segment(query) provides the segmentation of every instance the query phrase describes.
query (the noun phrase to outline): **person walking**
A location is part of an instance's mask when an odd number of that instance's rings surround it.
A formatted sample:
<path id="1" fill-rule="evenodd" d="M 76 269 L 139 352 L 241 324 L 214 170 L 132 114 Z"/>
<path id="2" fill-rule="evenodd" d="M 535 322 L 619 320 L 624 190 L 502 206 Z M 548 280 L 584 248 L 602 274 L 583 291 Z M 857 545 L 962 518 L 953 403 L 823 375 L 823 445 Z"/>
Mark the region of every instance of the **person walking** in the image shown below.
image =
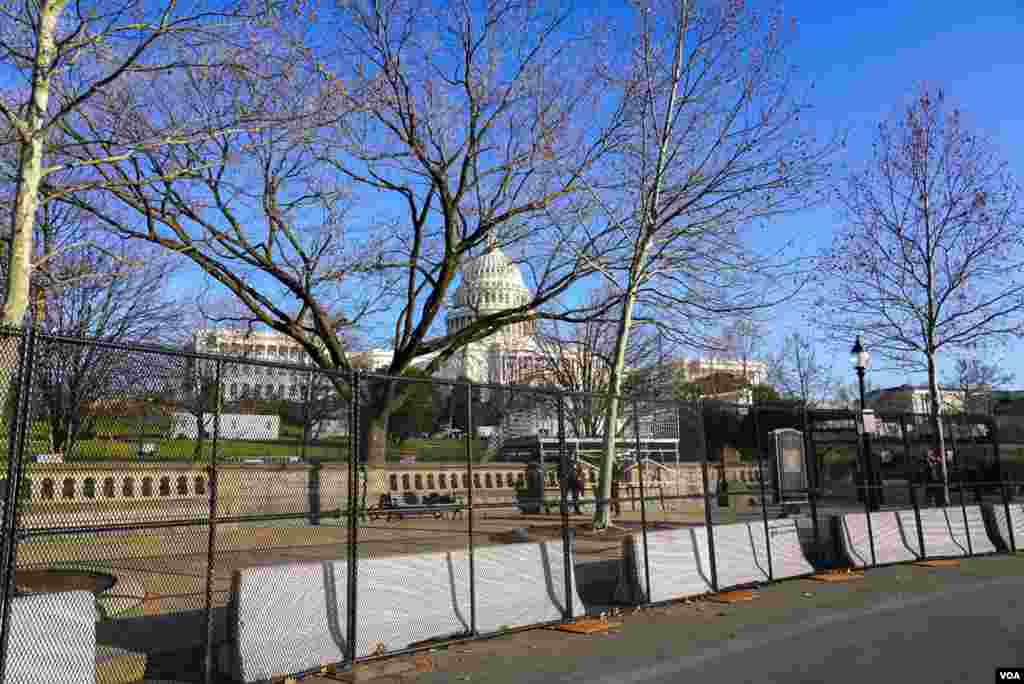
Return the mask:
<path id="1" fill-rule="evenodd" d="M 579 515 L 582 514 L 579 504 L 580 497 L 583 497 L 585 490 L 585 472 L 581 463 L 577 461 L 571 477 L 570 483 L 572 488 L 573 505 L 575 514 Z"/>

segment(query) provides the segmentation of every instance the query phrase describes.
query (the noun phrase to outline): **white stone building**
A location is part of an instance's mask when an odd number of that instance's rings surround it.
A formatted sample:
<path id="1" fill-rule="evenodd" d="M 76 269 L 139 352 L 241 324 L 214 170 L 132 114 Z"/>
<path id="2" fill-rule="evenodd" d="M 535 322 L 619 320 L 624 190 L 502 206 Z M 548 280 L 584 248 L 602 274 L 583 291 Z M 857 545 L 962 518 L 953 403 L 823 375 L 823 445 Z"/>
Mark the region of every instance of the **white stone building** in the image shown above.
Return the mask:
<path id="1" fill-rule="evenodd" d="M 535 339 L 535 321 L 510 324 L 489 337 L 465 346 L 452 357 L 441 372 L 440 376 L 451 379 L 465 377 L 473 381 L 500 384 L 523 384 L 543 371 L 544 363 Z M 460 283 L 454 294 L 446 318 L 448 333 L 457 332 L 479 317 L 529 303 L 531 296 L 518 266 L 496 246 L 486 253 L 467 262 L 462 270 Z"/>
<path id="2" fill-rule="evenodd" d="M 300 345 L 287 336 L 274 332 L 248 332 L 226 329 L 204 329 L 193 332 L 191 351 L 232 357 L 241 360 L 266 361 L 306 366 L 312 362 Z M 226 398 L 232 400 L 247 397 L 257 399 L 278 399 L 299 400 L 303 397 L 304 371 L 267 367 L 244 363 L 222 365 L 222 384 Z M 212 377 L 211 364 L 200 362 L 196 364 L 197 372 L 206 377 Z"/>
<path id="3" fill-rule="evenodd" d="M 745 378 L 749 383 L 754 385 L 761 384 L 766 380 L 768 368 L 766 363 L 753 360 L 746 361 L 716 357 L 708 358 L 684 359 L 672 364 L 673 368 L 680 372 L 684 380 L 691 381 L 717 373 L 722 373 Z"/>

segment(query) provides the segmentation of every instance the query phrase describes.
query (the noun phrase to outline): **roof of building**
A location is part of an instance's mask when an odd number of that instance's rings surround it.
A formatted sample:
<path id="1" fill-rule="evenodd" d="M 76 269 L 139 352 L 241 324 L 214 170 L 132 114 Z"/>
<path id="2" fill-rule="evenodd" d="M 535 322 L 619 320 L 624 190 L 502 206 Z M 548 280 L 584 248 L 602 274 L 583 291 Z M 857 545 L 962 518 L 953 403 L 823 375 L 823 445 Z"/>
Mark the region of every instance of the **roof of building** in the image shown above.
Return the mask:
<path id="1" fill-rule="evenodd" d="M 922 391 L 926 393 L 929 389 L 927 385 L 918 385 L 904 384 L 902 385 L 885 388 L 872 389 L 865 394 L 866 398 L 877 398 L 887 393 L 914 392 Z M 939 390 L 944 392 L 959 391 L 959 388 L 939 385 Z"/>
<path id="2" fill-rule="evenodd" d="M 478 315 L 524 305 L 530 300 L 530 292 L 526 285 L 520 269 L 501 249 L 495 246 L 482 255 L 470 259 L 462 266 L 460 283 L 454 294 L 451 310 L 447 313 L 449 317 L 471 314 Z"/>

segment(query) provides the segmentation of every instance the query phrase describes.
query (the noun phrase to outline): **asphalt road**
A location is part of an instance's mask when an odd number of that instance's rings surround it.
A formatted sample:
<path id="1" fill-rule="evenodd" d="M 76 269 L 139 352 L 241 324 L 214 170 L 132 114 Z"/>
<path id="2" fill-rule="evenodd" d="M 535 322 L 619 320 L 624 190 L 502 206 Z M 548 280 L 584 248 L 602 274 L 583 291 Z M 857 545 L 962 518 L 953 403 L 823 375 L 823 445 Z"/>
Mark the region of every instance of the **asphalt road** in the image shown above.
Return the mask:
<path id="1" fill-rule="evenodd" d="M 652 664 L 622 662 L 616 665 L 603 660 L 593 670 L 581 661 L 572 675 L 551 680 L 592 684 L 715 682 L 878 684 L 890 682 L 994 682 L 996 666 L 1024 666 L 1024 577 L 1013 576 L 949 586 L 937 593 L 884 600 L 866 608 L 827 611 L 796 624 L 776 624 L 772 628 L 738 632 L 733 640 L 683 656 L 663 658 Z"/>

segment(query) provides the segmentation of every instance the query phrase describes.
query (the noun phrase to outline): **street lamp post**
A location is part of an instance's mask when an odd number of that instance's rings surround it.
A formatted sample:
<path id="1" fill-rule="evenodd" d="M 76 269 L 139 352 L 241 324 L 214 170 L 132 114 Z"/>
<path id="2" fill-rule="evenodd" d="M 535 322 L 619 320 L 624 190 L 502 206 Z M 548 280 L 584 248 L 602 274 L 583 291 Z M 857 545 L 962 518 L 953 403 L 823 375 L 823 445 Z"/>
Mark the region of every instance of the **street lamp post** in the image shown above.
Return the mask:
<path id="1" fill-rule="evenodd" d="M 851 351 L 851 361 L 857 373 L 859 388 L 860 422 L 863 433 L 861 447 L 864 459 L 866 484 L 865 489 L 865 494 L 870 510 L 877 510 L 879 498 L 874 490 L 875 480 L 868 433 L 864 424 L 864 412 L 866 408 L 865 393 L 865 373 L 870 363 L 870 355 L 863 347 L 860 336 L 857 336 L 855 343 Z"/>

